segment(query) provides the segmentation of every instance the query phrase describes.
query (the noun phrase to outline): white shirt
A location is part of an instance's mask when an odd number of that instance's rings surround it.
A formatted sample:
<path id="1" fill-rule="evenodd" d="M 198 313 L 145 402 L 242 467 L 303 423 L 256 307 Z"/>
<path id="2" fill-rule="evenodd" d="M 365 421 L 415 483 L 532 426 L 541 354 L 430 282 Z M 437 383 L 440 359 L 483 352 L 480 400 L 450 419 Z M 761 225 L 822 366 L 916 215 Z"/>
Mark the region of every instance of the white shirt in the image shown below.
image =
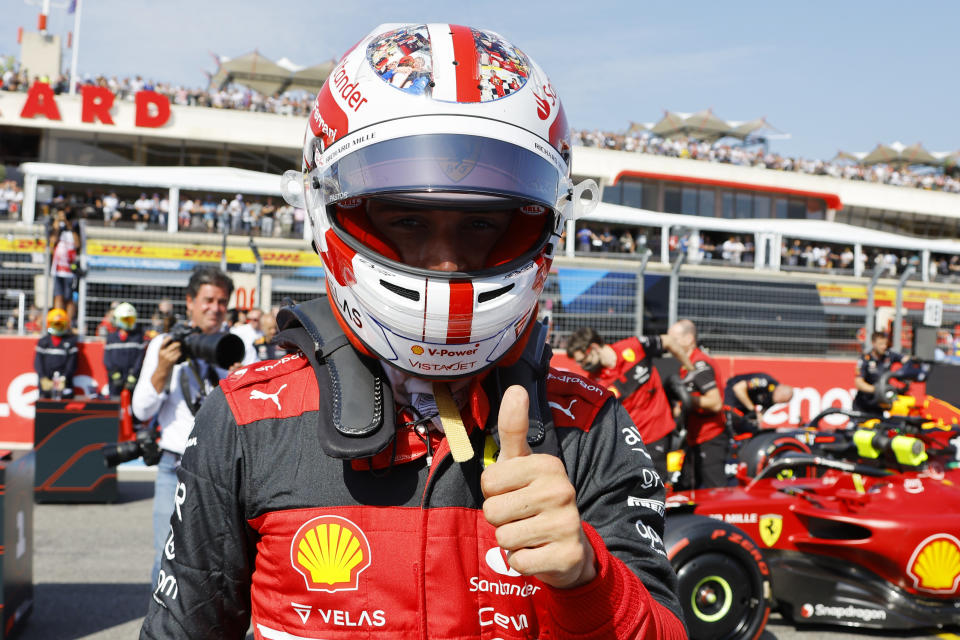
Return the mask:
<path id="1" fill-rule="evenodd" d="M 106 195 L 102 200 L 102 205 L 104 210 L 111 213 L 117 210 L 119 202 L 117 197 L 112 195 Z"/>

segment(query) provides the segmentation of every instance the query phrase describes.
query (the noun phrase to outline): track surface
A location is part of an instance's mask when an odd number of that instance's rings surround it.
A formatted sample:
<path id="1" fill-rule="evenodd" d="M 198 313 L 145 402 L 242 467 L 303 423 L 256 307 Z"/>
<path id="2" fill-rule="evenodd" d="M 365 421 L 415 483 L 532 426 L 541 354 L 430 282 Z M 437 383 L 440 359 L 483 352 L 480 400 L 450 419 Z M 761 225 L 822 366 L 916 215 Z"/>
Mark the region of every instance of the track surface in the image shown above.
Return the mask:
<path id="1" fill-rule="evenodd" d="M 130 640 L 136 638 L 150 597 L 149 575 L 152 562 L 151 514 L 153 487 L 149 469 L 121 469 L 118 501 L 112 504 L 34 505 L 34 571 L 35 599 L 34 608 L 19 638 L 26 640 Z M 955 631 L 956 635 L 935 633 L 908 635 L 839 632 L 832 629 L 798 630 L 773 616 L 761 640 L 862 640 L 866 638 L 929 639 L 960 640 L 960 631 Z"/>

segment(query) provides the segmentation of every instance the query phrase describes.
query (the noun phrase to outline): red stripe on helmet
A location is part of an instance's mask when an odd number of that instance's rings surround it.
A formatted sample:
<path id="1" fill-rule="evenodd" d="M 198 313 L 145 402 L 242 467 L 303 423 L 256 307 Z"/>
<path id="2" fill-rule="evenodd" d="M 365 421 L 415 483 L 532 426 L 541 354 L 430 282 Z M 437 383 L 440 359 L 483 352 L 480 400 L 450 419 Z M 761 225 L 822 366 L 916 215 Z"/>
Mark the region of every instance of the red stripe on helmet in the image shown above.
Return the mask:
<path id="1" fill-rule="evenodd" d="M 353 286 L 356 282 L 352 263 L 356 252 L 340 239 L 332 229 L 328 229 L 325 233 L 325 237 L 327 245 L 327 250 L 320 253 L 328 274 L 334 278 L 339 286 Z"/>
<path id="2" fill-rule="evenodd" d="M 468 280 L 465 281 L 451 281 L 450 286 L 447 344 L 462 344 L 469 341 L 472 330 L 472 324 L 474 293 L 472 283 Z"/>
<path id="3" fill-rule="evenodd" d="M 481 97 L 479 67 L 479 61 L 473 31 L 470 27 L 455 25 L 450 25 L 456 69 L 457 102 L 481 102 Z"/>
<path id="4" fill-rule="evenodd" d="M 314 136 L 323 140 L 323 150 L 348 133 L 349 126 L 348 118 L 344 110 L 340 108 L 331 92 L 330 85 L 332 81 L 332 76 L 323 85 L 315 101 L 309 120 L 309 125 Z M 308 160 L 312 162 L 312 158 Z"/>
<path id="5" fill-rule="evenodd" d="M 559 152 L 563 154 L 569 150 L 569 126 L 562 105 L 559 105 L 556 116 L 549 129 L 549 140 L 552 146 Z"/>

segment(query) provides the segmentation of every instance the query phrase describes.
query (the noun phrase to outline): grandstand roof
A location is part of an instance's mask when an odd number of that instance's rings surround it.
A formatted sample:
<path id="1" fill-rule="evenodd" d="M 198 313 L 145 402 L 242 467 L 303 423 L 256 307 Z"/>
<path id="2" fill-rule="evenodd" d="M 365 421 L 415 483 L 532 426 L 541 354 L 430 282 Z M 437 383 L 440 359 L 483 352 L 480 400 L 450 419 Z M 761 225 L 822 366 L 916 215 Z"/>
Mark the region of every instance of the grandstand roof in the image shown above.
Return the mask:
<path id="1" fill-rule="evenodd" d="M 312 93 L 317 93 L 320 88 L 335 66 L 335 62 L 333 60 L 301 69 L 294 72 L 288 90 L 295 90 L 299 89 L 306 90 Z"/>
<path id="2" fill-rule="evenodd" d="M 631 123 L 630 132 L 646 129 L 652 133 L 667 139 L 688 138 L 711 142 L 727 137 L 734 137 L 742 140 L 763 129 L 776 131 L 763 117 L 748 121 L 725 121 L 713 114 L 712 110 L 707 109 L 694 113 L 686 113 L 665 111 L 663 117 L 659 122 L 652 124 Z"/>
<path id="3" fill-rule="evenodd" d="M 308 67 L 304 67 L 284 58 L 275 62 L 263 56 L 257 50 L 235 58 L 217 57 L 219 67 L 210 80 L 212 86 L 222 88 L 230 83 L 240 84 L 265 95 L 271 95 L 293 89 L 305 90 L 313 93 L 317 92 L 335 65 L 332 61 Z"/>
<path id="4" fill-rule="evenodd" d="M 19 165 L 26 179 L 34 176 L 41 181 L 101 184 L 105 185 L 177 188 L 184 190 L 192 190 L 281 196 L 281 183 L 279 175 L 227 167 L 216 167 L 90 166 L 30 162 Z"/>
<path id="5" fill-rule="evenodd" d="M 866 165 L 884 164 L 894 166 L 924 165 L 937 166 L 954 163 L 958 152 L 930 152 L 919 143 L 907 146 L 898 141 L 890 144 L 879 143 L 874 149 L 868 152 L 851 152 L 839 151 L 835 159 L 847 159 Z"/>

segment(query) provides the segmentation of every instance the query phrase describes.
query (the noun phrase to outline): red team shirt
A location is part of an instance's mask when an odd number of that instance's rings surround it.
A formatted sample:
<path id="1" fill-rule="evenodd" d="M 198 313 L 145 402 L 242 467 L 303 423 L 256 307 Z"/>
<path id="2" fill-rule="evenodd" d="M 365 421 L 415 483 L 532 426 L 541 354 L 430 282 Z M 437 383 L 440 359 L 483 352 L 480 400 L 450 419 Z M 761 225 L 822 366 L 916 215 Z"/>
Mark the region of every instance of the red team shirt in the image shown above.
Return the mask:
<path id="1" fill-rule="evenodd" d="M 689 371 L 681 366 L 680 372 L 691 394 L 700 396 L 715 388 L 724 390 L 724 382 L 713 360 L 697 347 L 689 356 L 695 370 L 692 378 L 688 378 Z M 725 432 L 725 425 L 722 413 L 717 413 L 695 410 L 687 417 L 687 440 L 690 445 L 700 444 L 716 437 Z"/>
<path id="2" fill-rule="evenodd" d="M 612 368 L 605 368 L 588 376 L 613 393 L 620 401 L 631 417 L 645 443 L 650 443 L 661 439 L 675 429 L 675 423 L 657 370 L 653 365 L 652 358 L 661 357 L 663 350 L 658 334 L 649 336 L 633 337 L 609 345 L 617 353 L 617 362 Z"/>

